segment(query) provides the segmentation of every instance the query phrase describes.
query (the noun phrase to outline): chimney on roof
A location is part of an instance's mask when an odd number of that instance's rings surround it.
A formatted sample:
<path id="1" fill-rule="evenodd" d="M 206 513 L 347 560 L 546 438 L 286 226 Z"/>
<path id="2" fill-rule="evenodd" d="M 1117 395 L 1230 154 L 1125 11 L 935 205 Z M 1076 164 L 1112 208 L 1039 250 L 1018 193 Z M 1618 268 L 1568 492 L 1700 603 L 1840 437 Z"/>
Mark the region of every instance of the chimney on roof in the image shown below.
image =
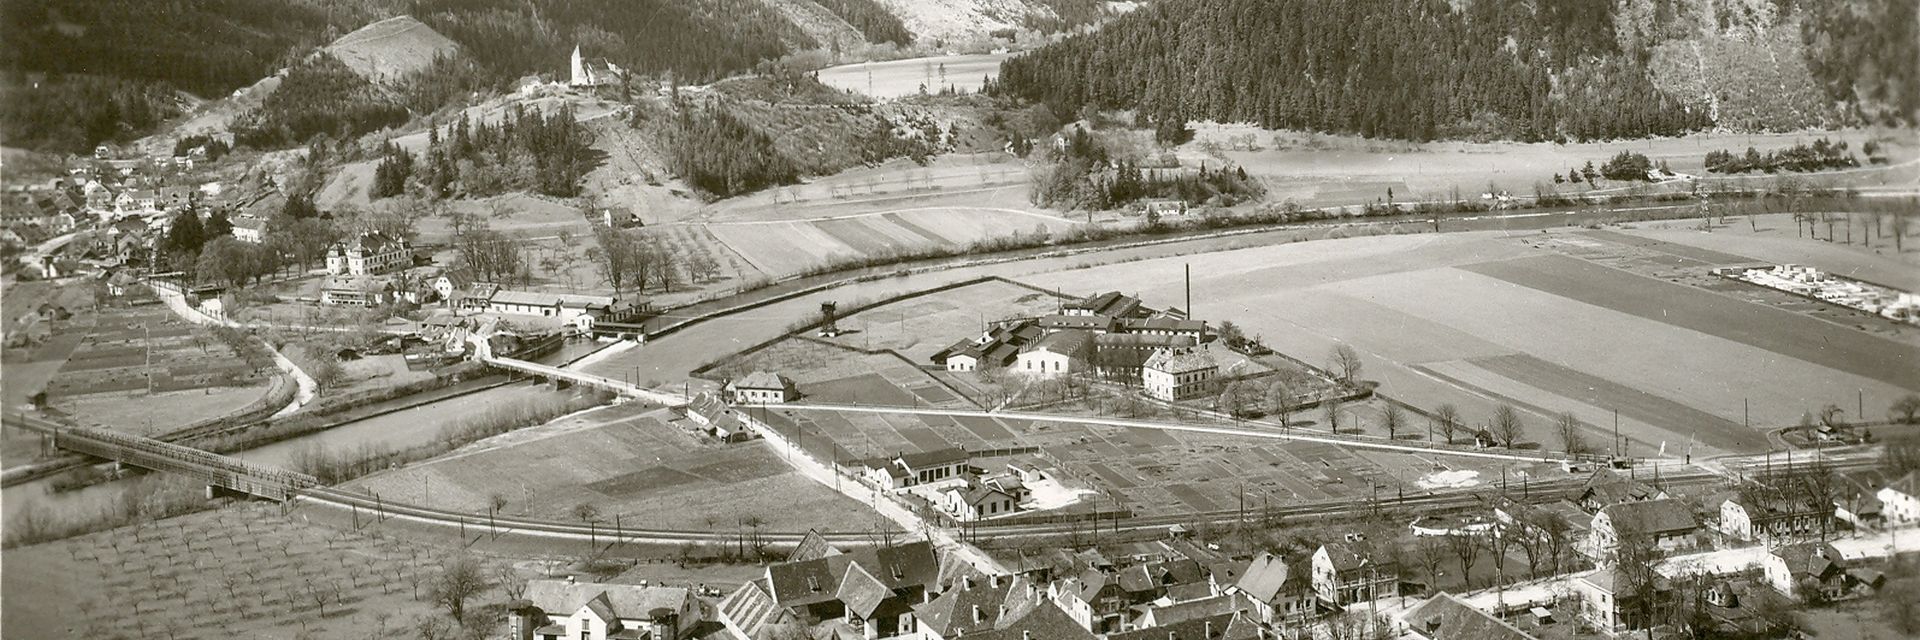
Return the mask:
<path id="1" fill-rule="evenodd" d="M 1213 629 L 1213 625 L 1211 620 L 1204 621 L 1203 640 L 1211 640 L 1214 636 Z"/>
<path id="2" fill-rule="evenodd" d="M 575 584 L 576 581 L 574 576 L 569 575 L 565 579 L 566 584 Z"/>
<path id="3" fill-rule="evenodd" d="M 972 605 L 972 621 L 976 624 L 982 623 L 983 619 L 983 614 L 981 608 L 977 605 Z"/>

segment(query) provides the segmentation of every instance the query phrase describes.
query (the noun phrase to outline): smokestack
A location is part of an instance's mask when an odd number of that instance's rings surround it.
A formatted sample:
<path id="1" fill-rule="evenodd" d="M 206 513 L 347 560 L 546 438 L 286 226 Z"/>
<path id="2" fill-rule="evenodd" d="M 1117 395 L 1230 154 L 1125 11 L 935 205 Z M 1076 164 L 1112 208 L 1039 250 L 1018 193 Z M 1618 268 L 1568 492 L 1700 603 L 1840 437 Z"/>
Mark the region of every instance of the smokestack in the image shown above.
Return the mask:
<path id="1" fill-rule="evenodd" d="M 1191 320 L 1197 317 L 1192 305 L 1191 290 L 1191 271 L 1190 262 L 1184 265 L 1185 278 L 1185 307 L 1186 319 Z"/>

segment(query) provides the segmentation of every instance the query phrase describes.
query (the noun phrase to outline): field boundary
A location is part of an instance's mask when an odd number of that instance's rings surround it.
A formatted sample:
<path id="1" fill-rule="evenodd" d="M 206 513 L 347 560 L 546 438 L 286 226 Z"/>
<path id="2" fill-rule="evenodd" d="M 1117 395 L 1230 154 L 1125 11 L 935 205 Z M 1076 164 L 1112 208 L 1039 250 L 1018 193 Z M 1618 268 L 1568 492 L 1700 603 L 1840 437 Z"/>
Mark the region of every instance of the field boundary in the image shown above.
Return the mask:
<path id="1" fill-rule="evenodd" d="M 795 336 L 797 339 L 866 355 L 884 356 L 889 355 L 899 360 L 911 368 L 927 375 L 927 370 L 923 367 L 915 365 L 913 361 L 897 351 L 892 349 L 865 349 L 837 343 L 801 333 Z M 980 404 L 947 382 L 931 374 L 925 377 L 954 395 L 959 399 L 979 408 Z"/>
<path id="2" fill-rule="evenodd" d="M 777 336 L 716 359 L 690 371 L 689 376 L 718 382 L 706 374 L 725 364 L 756 353 L 788 339 L 816 330 L 823 322 L 819 320 L 813 320 L 784 332 Z M 983 276 L 884 298 L 841 311 L 839 317 L 849 317 L 885 305 L 942 292 L 988 282 L 998 281 L 1025 287 L 1033 287 L 998 276 Z M 822 290 L 840 285 L 821 285 Z M 759 303 L 764 306 L 770 302 Z M 713 318 L 723 314 L 714 314 Z"/>

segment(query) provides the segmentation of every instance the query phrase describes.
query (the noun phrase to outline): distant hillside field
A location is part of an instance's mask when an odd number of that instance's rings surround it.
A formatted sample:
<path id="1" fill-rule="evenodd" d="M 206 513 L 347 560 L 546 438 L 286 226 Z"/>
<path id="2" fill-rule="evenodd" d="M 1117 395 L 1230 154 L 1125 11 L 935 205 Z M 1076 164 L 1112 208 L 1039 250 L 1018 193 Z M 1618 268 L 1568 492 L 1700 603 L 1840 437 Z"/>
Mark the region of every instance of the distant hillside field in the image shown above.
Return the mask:
<path id="1" fill-rule="evenodd" d="M 395 82 L 410 74 L 427 69 L 437 57 L 451 56 L 459 51 L 459 45 L 411 16 L 397 16 L 367 25 L 327 45 L 323 49 L 356 73 L 374 82 Z"/>

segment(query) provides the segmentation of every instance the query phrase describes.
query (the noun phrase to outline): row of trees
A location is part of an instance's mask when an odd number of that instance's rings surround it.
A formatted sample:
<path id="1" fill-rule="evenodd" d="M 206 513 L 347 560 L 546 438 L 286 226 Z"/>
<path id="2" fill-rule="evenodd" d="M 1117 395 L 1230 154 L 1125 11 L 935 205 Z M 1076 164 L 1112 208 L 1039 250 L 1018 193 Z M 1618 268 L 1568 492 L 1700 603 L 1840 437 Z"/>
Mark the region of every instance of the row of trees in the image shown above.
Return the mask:
<path id="1" fill-rule="evenodd" d="M 1370 2 L 1228 0 L 1219 2 L 1156 3 L 1115 19 L 1096 32 L 1079 35 L 1003 63 L 1001 77 L 991 90 L 1049 104 L 1058 112 L 1073 112 L 1083 105 L 1137 109 L 1151 122 L 1162 141 L 1175 141 L 1189 120 L 1245 121 L 1271 128 L 1293 128 L 1423 140 L 1439 138 L 1598 139 L 1676 134 L 1709 125 L 1704 110 L 1690 110 L 1653 86 L 1641 64 L 1605 37 L 1612 27 L 1610 12 L 1571 6 L 1542 7 L 1522 0 L 1487 0 L 1459 5 L 1421 0 Z"/>
<path id="2" fill-rule="evenodd" d="M 1196 203 L 1212 201 L 1226 207 L 1258 196 L 1263 189 L 1240 168 L 1209 168 L 1203 164 L 1197 171 L 1144 169 L 1129 159 L 1113 159 L 1106 148 L 1083 127 L 1076 127 L 1059 148 L 1043 150 L 1031 167 L 1029 200 L 1039 206 L 1072 209 L 1103 210 L 1124 206 L 1143 199 L 1170 198 Z"/>
<path id="3" fill-rule="evenodd" d="M 1773 173 L 1784 171 L 1803 172 L 1858 167 L 1860 162 L 1848 151 L 1848 143 L 1844 141 L 1834 143 L 1823 137 L 1810 144 L 1802 143 L 1781 151 L 1769 152 L 1763 155 L 1750 146 L 1744 154 L 1738 155 L 1726 150 L 1714 150 L 1705 155 L 1705 165 L 1708 172 L 1738 174 L 1758 171 Z"/>

